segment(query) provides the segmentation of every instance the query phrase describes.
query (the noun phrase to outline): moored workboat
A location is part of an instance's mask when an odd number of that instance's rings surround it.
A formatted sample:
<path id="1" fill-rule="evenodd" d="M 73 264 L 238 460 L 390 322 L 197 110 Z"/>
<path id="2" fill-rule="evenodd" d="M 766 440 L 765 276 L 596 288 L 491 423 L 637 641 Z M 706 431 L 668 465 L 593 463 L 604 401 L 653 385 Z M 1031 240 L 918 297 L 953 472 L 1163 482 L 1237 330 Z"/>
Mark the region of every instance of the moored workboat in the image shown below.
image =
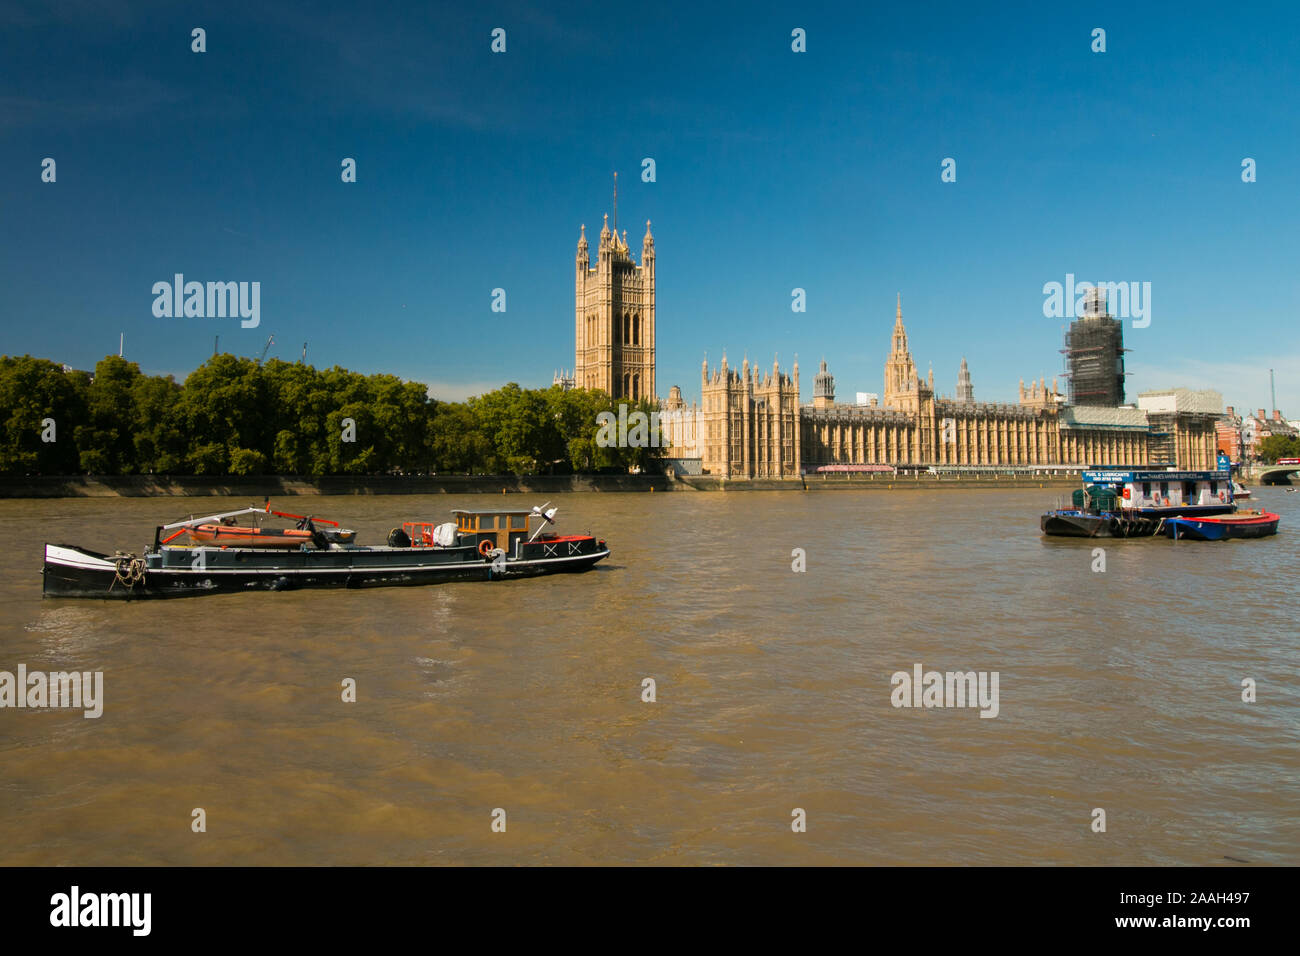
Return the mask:
<path id="1" fill-rule="evenodd" d="M 1237 538 L 1258 538 L 1276 534 L 1280 519 L 1279 514 L 1257 510 L 1247 511 L 1243 510 L 1229 515 L 1202 517 L 1175 517 L 1167 519 L 1163 531 L 1165 535 L 1174 539 L 1213 540 L 1225 540 Z"/>
<path id="2" fill-rule="evenodd" d="M 1040 518 L 1040 527 L 1044 534 L 1055 536 L 1090 537 L 1148 537 L 1163 533 L 1169 519 L 1180 516 L 1197 518 L 1233 513 L 1236 509 L 1229 471 L 1177 471 L 1172 470 L 1090 470 L 1082 473 L 1083 487 L 1073 493 L 1073 507 L 1051 510 Z"/>
<path id="3" fill-rule="evenodd" d="M 610 554 L 606 543 L 590 534 L 559 535 L 548 530 L 558 509 L 542 507 L 529 510 L 457 510 L 455 521 L 442 524 L 409 522 L 391 532 L 387 545 L 363 546 L 329 539 L 317 529 L 310 542 L 291 547 L 252 547 L 206 543 L 183 545 L 163 542 L 161 532 L 176 525 L 157 528 L 153 546 L 140 555 L 120 551 L 112 556 L 69 545 L 45 545 L 43 594 L 50 597 L 155 598 L 244 591 L 424 585 L 459 580 L 490 580 L 587 570 Z M 229 516 L 215 515 L 180 523 L 186 527 L 217 523 Z"/>

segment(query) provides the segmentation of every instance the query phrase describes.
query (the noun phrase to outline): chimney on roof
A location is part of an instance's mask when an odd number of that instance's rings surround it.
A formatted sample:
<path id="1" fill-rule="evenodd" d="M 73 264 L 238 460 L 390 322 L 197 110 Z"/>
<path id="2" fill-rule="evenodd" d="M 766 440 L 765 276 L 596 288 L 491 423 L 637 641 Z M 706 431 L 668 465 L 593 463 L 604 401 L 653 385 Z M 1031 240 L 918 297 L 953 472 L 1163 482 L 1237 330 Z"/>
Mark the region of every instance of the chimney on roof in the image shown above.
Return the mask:
<path id="1" fill-rule="evenodd" d="M 1233 406 L 1226 406 L 1226 415 L 1230 418 L 1235 417 L 1235 412 Z"/>
<path id="2" fill-rule="evenodd" d="M 1260 408 L 1256 417 L 1263 421 L 1267 421 L 1267 416 L 1265 410 L 1262 408 Z"/>

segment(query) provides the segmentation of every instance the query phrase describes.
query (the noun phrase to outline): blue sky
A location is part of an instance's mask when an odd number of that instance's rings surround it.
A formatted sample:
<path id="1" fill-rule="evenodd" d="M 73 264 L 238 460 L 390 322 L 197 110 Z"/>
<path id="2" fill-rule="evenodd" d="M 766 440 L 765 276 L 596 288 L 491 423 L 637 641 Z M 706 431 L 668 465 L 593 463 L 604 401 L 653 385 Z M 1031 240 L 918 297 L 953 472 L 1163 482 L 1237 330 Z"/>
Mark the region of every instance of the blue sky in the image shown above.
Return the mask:
<path id="1" fill-rule="evenodd" d="M 148 371 L 184 375 L 208 356 L 219 333 L 222 349 L 255 356 L 273 333 L 272 354 L 295 360 L 307 340 L 309 361 L 424 380 L 449 399 L 512 381 L 541 387 L 573 359 L 573 259 L 580 223 L 597 233 L 619 171 L 619 226 L 636 242 L 652 219 L 657 251 L 659 388 L 698 397 L 700 360 L 800 361 L 806 401 L 818 359 L 827 357 L 842 399 L 879 390 L 898 291 L 917 366 L 950 395 L 964 354 L 980 400 L 1015 400 L 1017 380 L 1060 372 L 1061 320 L 1043 317 L 1043 283 L 1076 278 L 1152 283 L 1150 327 L 1126 329 L 1130 392 L 1176 385 L 1217 388 L 1237 406 L 1268 406 L 1268 368 L 1277 369 L 1279 407 L 1300 415 L 1300 349 L 1296 346 L 1300 15 L 1293 5 L 1005 5 L 601 4 L 416 4 L 384 14 L 352 5 L 127 4 L 16 2 L 0 7 L 0 353 L 32 353 L 88 368 L 126 336 L 126 355 Z M 260 281 L 261 327 L 243 330 L 236 319 L 153 317 L 151 287 L 181 271 L 188 279 Z M 340 182 L 342 158 L 357 159 L 358 182 Z M 191 28 L 207 30 L 207 53 L 191 53 Z M 57 183 L 40 182 L 42 158 L 56 158 Z M 807 290 L 807 313 L 790 311 L 792 288 Z M 957 160 L 957 182 L 939 181 L 944 157 Z M 1242 158 L 1256 160 L 1258 182 L 1241 182 Z M 793 28 L 807 30 L 807 53 L 791 52 Z M 506 53 L 489 51 L 494 27 L 506 29 Z M 642 158 L 655 158 L 657 182 L 640 181 Z M 1091 52 L 1093 28 L 1106 29 L 1106 53 Z M 495 287 L 507 291 L 506 313 L 490 311 Z"/>

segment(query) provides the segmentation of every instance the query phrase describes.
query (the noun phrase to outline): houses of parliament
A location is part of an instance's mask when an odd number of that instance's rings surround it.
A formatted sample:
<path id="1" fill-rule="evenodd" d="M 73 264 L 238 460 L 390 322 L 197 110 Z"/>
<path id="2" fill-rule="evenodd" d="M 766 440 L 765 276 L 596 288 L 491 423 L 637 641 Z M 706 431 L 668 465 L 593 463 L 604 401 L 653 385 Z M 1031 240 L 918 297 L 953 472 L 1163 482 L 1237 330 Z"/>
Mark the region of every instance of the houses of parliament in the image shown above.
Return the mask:
<path id="1" fill-rule="evenodd" d="M 1054 382 L 1020 383 L 1017 403 L 977 402 L 966 359 L 962 359 L 954 398 L 937 394 L 932 371 L 922 380 L 910 351 L 899 296 L 884 374 L 884 394 L 863 404 L 837 403 L 834 379 L 823 359 L 813 378 L 812 402 L 801 403 L 799 362 L 784 373 L 775 360 L 769 370 L 743 360 L 739 368 L 728 364 L 725 353 L 716 368 L 702 362 L 699 403 L 685 404 L 680 387 L 673 384 L 665 400 L 656 391 L 655 245 L 648 220 L 638 264 L 625 235 L 611 230 L 606 215 L 593 266 L 584 226 L 581 230 L 575 264 L 575 353 L 572 374 L 556 374 L 556 385 L 602 390 L 619 400 L 656 400 L 670 465 L 683 474 L 705 474 L 728 478 L 798 478 L 802 472 L 870 470 L 872 466 L 1121 466 L 1174 465 L 1189 470 L 1215 467 L 1215 418 L 1203 394 L 1177 389 L 1135 406 L 1122 404 L 1122 340 L 1111 355 L 1087 354 L 1068 356 L 1072 368 L 1119 367 L 1119 403 L 1100 405 L 1068 400 Z M 1104 293 L 1091 296 L 1080 322 L 1117 330 L 1120 323 L 1107 314 Z"/>

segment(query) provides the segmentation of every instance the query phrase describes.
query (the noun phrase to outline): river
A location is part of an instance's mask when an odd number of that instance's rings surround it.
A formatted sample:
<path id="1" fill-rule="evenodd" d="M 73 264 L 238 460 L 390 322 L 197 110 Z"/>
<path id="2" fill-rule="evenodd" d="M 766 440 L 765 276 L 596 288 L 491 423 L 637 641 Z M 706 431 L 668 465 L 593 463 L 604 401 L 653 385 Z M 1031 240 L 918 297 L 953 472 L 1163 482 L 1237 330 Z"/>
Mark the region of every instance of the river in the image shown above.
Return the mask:
<path id="1" fill-rule="evenodd" d="M 1036 522 L 1059 492 L 1030 490 L 779 493 L 570 494 L 557 498 L 560 531 L 591 531 L 608 540 L 613 556 L 591 573 L 528 580 L 359 591 L 235 594 L 170 601 L 41 600 L 41 542 L 140 550 L 160 522 L 248 505 L 244 498 L 0 500 L 5 588 L 0 595 L 0 670 L 103 672 L 103 716 L 92 720 L 73 710 L 0 709 L 0 863 L 85 865 L 230 864 L 1176 864 L 1300 864 L 1300 668 L 1297 664 L 1300 495 L 1262 487 L 1255 501 L 1284 515 L 1278 537 L 1225 543 L 1043 539 Z M 450 507 L 529 507 L 532 497 L 446 496 L 279 499 L 274 505 L 340 519 L 371 544 L 402 520 L 444 520 Z M 924 670 L 998 673 L 997 717 L 971 707 L 894 708 L 891 674 Z M 1257 681 L 1257 702 L 1242 702 L 1242 679 Z M 356 702 L 342 700 L 344 679 L 355 680 Z M 1093 832 L 1094 808 L 1105 810 L 1105 832 Z M 655 702 L 642 701 L 644 679 L 654 679 Z M 802 809 L 807 832 L 791 828 Z"/>

